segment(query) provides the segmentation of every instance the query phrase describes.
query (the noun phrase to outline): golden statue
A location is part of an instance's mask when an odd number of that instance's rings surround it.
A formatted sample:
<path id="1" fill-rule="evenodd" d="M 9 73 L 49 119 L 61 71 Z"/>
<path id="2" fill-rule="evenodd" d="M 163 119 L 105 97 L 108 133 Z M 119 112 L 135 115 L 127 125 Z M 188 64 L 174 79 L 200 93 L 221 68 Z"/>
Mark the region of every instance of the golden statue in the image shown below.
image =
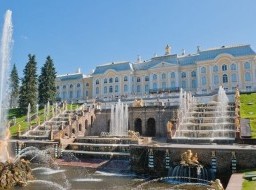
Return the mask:
<path id="1" fill-rule="evenodd" d="M 216 190 L 224 190 L 223 186 L 220 181 L 219 179 L 214 180 L 216 181 L 211 181 L 211 187 L 212 187 Z"/>
<path id="2" fill-rule="evenodd" d="M 133 139 L 138 139 L 140 135 L 139 132 L 131 131 L 133 130 L 128 130 L 128 136 L 132 138 Z"/>
<path id="3" fill-rule="evenodd" d="M 140 100 L 136 99 L 135 99 L 133 103 L 133 107 L 143 107 L 144 106 L 144 102 L 141 98 Z"/>
<path id="4" fill-rule="evenodd" d="M 173 125 L 171 121 L 168 121 L 167 124 L 166 128 L 167 126 L 167 137 L 170 138 L 172 137 L 172 131 Z"/>
<path id="5" fill-rule="evenodd" d="M 187 151 L 181 154 L 181 159 L 180 164 L 185 165 L 199 165 L 197 153 L 194 154 L 194 156 L 191 150 L 187 150 Z"/>

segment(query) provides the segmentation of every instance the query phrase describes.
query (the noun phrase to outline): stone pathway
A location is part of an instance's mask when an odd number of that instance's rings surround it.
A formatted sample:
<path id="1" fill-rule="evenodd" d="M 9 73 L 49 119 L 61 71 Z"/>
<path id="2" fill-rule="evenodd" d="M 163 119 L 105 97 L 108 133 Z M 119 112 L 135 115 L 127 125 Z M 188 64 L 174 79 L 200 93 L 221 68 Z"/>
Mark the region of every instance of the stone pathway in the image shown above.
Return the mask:
<path id="1" fill-rule="evenodd" d="M 243 176 L 243 174 L 241 173 L 234 173 L 236 174 L 232 174 L 231 176 L 228 184 L 226 190 L 242 190 Z"/>

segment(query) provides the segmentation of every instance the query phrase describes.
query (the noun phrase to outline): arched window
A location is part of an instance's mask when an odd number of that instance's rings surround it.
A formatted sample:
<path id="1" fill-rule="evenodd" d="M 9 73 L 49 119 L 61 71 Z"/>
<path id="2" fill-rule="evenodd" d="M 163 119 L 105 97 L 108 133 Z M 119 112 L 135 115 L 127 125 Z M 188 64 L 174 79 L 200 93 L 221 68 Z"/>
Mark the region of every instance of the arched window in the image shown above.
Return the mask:
<path id="1" fill-rule="evenodd" d="M 149 92 L 149 85 L 147 85 L 149 84 L 145 85 L 145 92 Z"/>
<path id="2" fill-rule="evenodd" d="M 64 84 L 63 89 L 66 89 L 66 85 L 65 86 Z"/>
<path id="3" fill-rule="evenodd" d="M 105 86 L 104 89 L 104 94 L 107 94 L 107 86 Z"/>
<path id="4" fill-rule="evenodd" d="M 194 71 L 191 72 L 191 77 L 196 77 L 196 72 Z"/>
<path id="5" fill-rule="evenodd" d="M 227 69 L 227 65 L 225 64 L 223 65 L 222 66 L 222 71 L 226 71 Z"/>
<path id="6" fill-rule="evenodd" d="M 96 94 L 99 94 L 99 87 L 96 87 Z"/>
<path id="7" fill-rule="evenodd" d="M 164 73 L 163 72 L 162 77 L 163 80 L 166 79 L 166 74 Z"/>
<path id="8" fill-rule="evenodd" d="M 104 81 L 105 85 L 107 83 L 107 79 L 105 77 Z"/>
<path id="9" fill-rule="evenodd" d="M 153 89 L 156 90 L 157 88 L 157 83 L 153 83 Z"/>
<path id="10" fill-rule="evenodd" d="M 228 78 L 227 74 L 224 74 L 223 77 L 223 83 L 228 83 Z"/>
<path id="11" fill-rule="evenodd" d="M 149 76 L 145 76 L 145 81 L 149 81 Z"/>
<path id="12" fill-rule="evenodd" d="M 237 82 L 237 75 L 236 74 L 232 74 L 231 77 L 232 82 Z"/>
<path id="13" fill-rule="evenodd" d="M 204 75 L 202 78 L 202 85 L 206 85 L 206 77 Z"/>
<path id="14" fill-rule="evenodd" d="M 111 86 L 109 86 L 109 93 L 112 93 L 113 91 L 113 87 Z"/>
<path id="15" fill-rule="evenodd" d="M 174 88 L 176 85 L 175 81 L 172 81 L 171 84 L 171 88 Z"/>
<path id="16" fill-rule="evenodd" d="M 113 78 L 109 78 L 109 83 L 112 83 L 113 82 Z"/>
<path id="17" fill-rule="evenodd" d="M 157 80 L 157 75 L 155 73 L 153 76 L 153 80 Z"/>
<path id="18" fill-rule="evenodd" d="M 128 92 L 128 85 L 125 84 L 124 87 L 124 92 Z"/>
<path id="19" fill-rule="evenodd" d="M 236 64 L 232 63 L 234 64 L 231 64 L 231 70 L 236 70 Z"/>
<path id="20" fill-rule="evenodd" d="M 78 89 L 80 87 L 80 83 L 78 83 L 77 85 Z"/>
<path id="21" fill-rule="evenodd" d="M 137 82 L 140 82 L 141 81 L 139 76 L 138 78 L 137 76 Z"/>
<path id="22" fill-rule="evenodd" d="M 183 80 L 181 86 L 183 87 L 181 88 L 186 88 L 186 81 Z"/>
<path id="23" fill-rule="evenodd" d="M 172 72 L 171 74 L 171 78 L 175 78 L 175 72 Z"/>
<path id="24" fill-rule="evenodd" d="M 213 68 L 213 72 L 218 72 L 218 66 L 216 64 Z"/>
<path id="25" fill-rule="evenodd" d="M 141 89 L 140 85 L 137 85 L 137 92 L 141 92 Z"/>
<path id="26" fill-rule="evenodd" d="M 245 81 L 251 81 L 251 73 L 250 72 L 246 72 L 245 75 Z"/>
<path id="27" fill-rule="evenodd" d="M 124 76 L 124 81 L 128 81 L 128 77 L 126 76 Z"/>
<path id="28" fill-rule="evenodd" d="M 99 84 L 99 80 L 97 78 L 96 83 L 97 86 Z"/>
<path id="29" fill-rule="evenodd" d="M 162 82 L 162 89 L 166 89 L 166 82 Z"/>
<path id="30" fill-rule="evenodd" d="M 219 76 L 218 75 L 214 75 L 214 83 L 216 86 L 219 82 Z"/>
<path id="31" fill-rule="evenodd" d="M 206 68 L 204 67 L 201 68 L 201 73 L 206 73 Z"/>
<path id="32" fill-rule="evenodd" d="M 119 81 L 118 77 L 115 77 L 115 82 L 119 82 Z"/>
<path id="33" fill-rule="evenodd" d="M 119 91 L 118 86 L 119 85 L 115 85 L 115 92 L 118 92 Z"/>
<path id="34" fill-rule="evenodd" d="M 86 83 L 86 86 L 89 87 L 89 83 Z"/>
<path id="35" fill-rule="evenodd" d="M 71 83 L 70 88 L 73 88 L 73 85 Z"/>
<path id="36" fill-rule="evenodd" d="M 181 78 L 186 78 L 186 73 L 184 72 L 181 73 Z"/>
<path id="37" fill-rule="evenodd" d="M 248 62 L 247 61 L 244 65 L 244 69 L 250 69 L 250 63 Z"/>

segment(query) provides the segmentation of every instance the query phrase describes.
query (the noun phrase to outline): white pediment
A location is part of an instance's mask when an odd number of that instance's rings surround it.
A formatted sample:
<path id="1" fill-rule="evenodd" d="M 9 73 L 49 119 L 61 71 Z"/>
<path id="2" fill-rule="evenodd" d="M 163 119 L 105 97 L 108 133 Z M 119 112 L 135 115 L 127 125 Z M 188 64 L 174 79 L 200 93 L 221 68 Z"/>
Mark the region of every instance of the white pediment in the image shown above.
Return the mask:
<path id="1" fill-rule="evenodd" d="M 178 66 L 176 64 L 165 62 L 161 62 L 156 65 L 150 68 L 150 69 L 154 69 L 168 67 L 173 67 Z"/>

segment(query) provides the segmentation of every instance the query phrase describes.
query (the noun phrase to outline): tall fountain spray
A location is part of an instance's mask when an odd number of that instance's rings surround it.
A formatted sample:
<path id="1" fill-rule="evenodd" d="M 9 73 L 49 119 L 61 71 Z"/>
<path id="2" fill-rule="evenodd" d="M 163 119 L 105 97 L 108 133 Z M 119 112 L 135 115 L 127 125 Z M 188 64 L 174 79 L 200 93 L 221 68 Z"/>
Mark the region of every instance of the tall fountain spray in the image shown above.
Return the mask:
<path id="1" fill-rule="evenodd" d="M 110 131 L 110 135 L 113 136 L 127 136 L 128 134 L 128 106 L 127 104 L 125 105 L 119 100 L 117 104 L 114 106 L 113 104 L 111 107 L 111 118 Z"/>
<path id="2" fill-rule="evenodd" d="M 13 13 L 9 10 L 7 10 L 5 16 L 3 28 L 1 41 L 0 60 L 0 148 L 1 154 L 0 161 L 6 161 L 8 158 L 7 141 L 9 137 L 8 138 L 9 128 L 7 131 L 7 113 L 9 105 L 9 92 L 8 94 L 9 89 L 7 81 L 8 81 L 9 68 L 11 56 L 11 50 L 12 36 L 13 30 L 11 17 Z"/>

